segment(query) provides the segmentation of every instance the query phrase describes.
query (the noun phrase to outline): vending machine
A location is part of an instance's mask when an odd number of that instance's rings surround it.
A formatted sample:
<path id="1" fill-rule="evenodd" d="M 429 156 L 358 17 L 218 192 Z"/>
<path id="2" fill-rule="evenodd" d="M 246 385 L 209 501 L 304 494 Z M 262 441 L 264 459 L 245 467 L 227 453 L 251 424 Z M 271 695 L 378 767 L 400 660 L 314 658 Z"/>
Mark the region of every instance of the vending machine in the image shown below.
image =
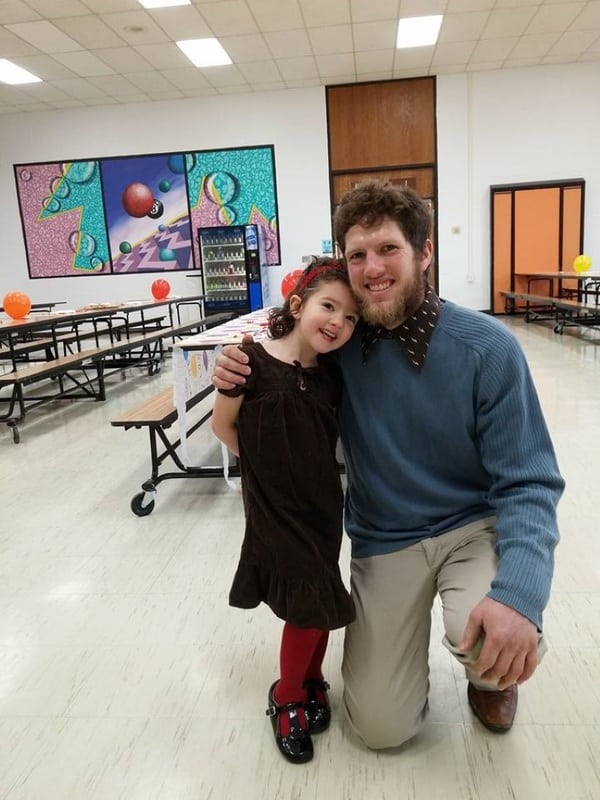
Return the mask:
<path id="1" fill-rule="evenodd" d="M 198 234 L 205 308 L 208 313 L 223 311 L 236 311 L 243 314 L 263 307 L 263 295 L 261 281 L 261 251 L 258 226 L 251 224 L 202 228 L 198 228 Z"/>

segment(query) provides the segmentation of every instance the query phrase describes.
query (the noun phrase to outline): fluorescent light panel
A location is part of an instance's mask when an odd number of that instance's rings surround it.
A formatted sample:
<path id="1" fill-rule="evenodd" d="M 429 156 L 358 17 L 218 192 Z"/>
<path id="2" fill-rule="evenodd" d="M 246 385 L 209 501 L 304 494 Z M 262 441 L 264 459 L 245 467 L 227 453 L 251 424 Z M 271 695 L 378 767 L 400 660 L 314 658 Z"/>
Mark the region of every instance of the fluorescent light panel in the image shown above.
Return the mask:
<path id="1" fill-rule="evenodd" d="M 398 27 L 396 48 L 410 48 L 436 44 L 441 24 L 444 15 L 431 15 L 429 16 L 402 18 L 399 20 Z"/>
<path id="2" fill-rule="evenodd" d="M 232 63 L 230 58 L 217 39 L 213 38 L 207 38 L 203 39 L 198 39 L 177 41 L 176 44 L 196 67 L 205 67 L 221 65 L 227 65 Z"/>
<path id="3" fill-rule="evenodd" d="M 42 82 L 42 79 L 24 69 L 5 59 L 0 59 L 0 82 L 14 85 L 32 83 Z"/>
<path id="4" fill-rule="evenodd" d="M 187 5 L 191 4 L 191 0 L 138 0 L 139 2 L 144 8 L 151 9 L 176 6 Z"/>

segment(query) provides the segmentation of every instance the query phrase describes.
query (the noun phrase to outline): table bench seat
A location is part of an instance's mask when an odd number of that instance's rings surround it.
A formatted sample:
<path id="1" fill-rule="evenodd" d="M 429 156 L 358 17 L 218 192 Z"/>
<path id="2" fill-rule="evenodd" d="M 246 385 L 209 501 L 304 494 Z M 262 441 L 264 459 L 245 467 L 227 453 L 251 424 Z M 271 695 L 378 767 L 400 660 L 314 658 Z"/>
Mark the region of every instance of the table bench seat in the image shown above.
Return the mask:
<path id="1" fill-rule="evenodd" d="M 600 308 L 597 304 L 565 298 L 511 291 L 501 291 L 500 293 L 505 299 L 505 306 L 507 313 L 513 313 L 518 310 L 516 301 L 524 302 L 525 322 L 537 320 L 551 320 L 555 322 L 554 331 L 559 334 L 563 333 L 564 327 L 571 326 L 587 329 L 600 329 Z"/>

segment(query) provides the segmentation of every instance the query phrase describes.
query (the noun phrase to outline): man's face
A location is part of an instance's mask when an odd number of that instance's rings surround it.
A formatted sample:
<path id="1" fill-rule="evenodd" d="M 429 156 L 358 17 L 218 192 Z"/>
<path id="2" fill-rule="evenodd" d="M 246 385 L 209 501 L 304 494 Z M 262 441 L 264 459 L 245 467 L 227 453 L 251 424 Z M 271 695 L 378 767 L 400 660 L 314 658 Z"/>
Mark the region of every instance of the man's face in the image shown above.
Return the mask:
<path id="1" fill-rule="evenodd" d="M 353 226 L 346 232 L 345 253 L 352 288 L 357 298 L 363 318 L 372 325 L 379 325 L 391 329 L 405 321 L 422 303 L 425 292 L 424 272 L 432 259 L 432 245 L 430 240 L 426 241 L 423 253 L 417 253 L 407 240 L 396 222 L 386 216 L 381 223 L 367 228 L 359 224 Z"/>

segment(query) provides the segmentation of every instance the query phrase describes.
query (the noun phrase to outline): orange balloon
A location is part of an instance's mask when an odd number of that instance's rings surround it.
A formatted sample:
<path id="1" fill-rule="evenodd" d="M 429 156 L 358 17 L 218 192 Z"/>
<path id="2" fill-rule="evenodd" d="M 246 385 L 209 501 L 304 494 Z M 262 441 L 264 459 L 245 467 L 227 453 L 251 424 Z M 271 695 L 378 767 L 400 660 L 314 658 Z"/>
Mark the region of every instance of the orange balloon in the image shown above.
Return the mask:
<path id="1" fill-rule="evenodd" d="M 31 301 L 27 294 L 20 291 L 11 291 L 4 296 L 2 304 L 6 313 L 12 318 L 16 320 L 23 319 L 29 312 L 31 308 Z"/>
<path id="2" fill-rule="evenodd" d="M 156 300 L 162 300 L 168 297 L 171 288 L 169 282 L 164 279 L 157 279 L 152 283 L 151 290 L 152 294 Z"/>
<path id="3" fill-rule="evenodd" d="M 303 272 L 300 268 L 290 272 L 283 277 L 281 284 L 281 293 L 285 301 L 287 297 L 297 285 L 299 279 Z"/>

